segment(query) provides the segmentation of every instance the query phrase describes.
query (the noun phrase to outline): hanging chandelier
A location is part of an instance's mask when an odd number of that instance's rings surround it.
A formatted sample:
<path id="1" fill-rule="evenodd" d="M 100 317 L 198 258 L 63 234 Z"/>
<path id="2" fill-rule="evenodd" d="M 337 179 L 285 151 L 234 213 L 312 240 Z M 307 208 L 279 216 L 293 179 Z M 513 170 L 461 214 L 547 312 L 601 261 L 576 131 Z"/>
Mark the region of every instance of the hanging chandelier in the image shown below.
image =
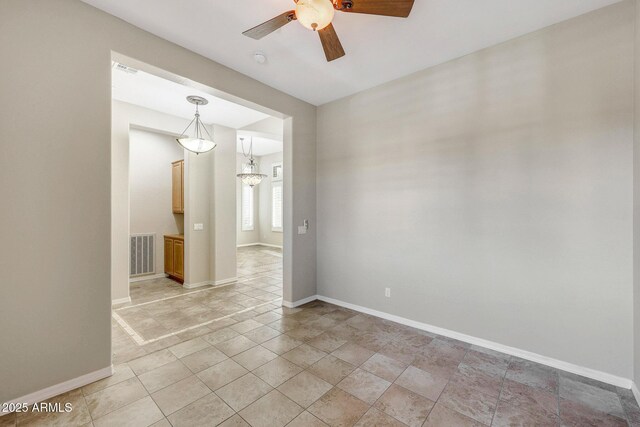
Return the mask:
<path id="1" fill-rule="evenodd" d="M 249 157 L 249 163 L 245 166 L 249 168 L 247 172 L 245 172 L 243 167 L 243 173 L 237 174 L 237 177 L 240 178 L 242 183 L 251 187 L 259 184 L 268 175 L 258 173 L 257 166 L 254 161 L 253 157 L 252 146 L 252 139 L 251 137 L 249 151 L 248 156 L 245 152 L 244 143 L 244 138 L 240 138 L 243 156 L 246 158 Z"/>
<path id="2" fill-rule="evenodd" d="M 199 106 L 208 104 L 207 100 L 199 96 L 187 96 L 187 101 L 196 105 L 196 110 L 194 118 L 176 141 L 185 149 L 198 154 L 207 152 L 213 150 L 217 145 L 200 119 Z M 195 129 L 193 136 L 189 136 L 187 132 L 193 124 Z M 205 138 L 205 133 L 208 138 Z"/>

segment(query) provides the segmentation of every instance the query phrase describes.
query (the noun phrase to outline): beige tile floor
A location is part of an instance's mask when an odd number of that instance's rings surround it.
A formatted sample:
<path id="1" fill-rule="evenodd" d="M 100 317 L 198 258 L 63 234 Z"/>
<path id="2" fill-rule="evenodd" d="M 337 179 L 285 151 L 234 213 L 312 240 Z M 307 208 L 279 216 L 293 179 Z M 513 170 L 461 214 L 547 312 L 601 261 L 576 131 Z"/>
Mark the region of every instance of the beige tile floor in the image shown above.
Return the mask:
<path id="1" fill-rule="evenodd" d="M 12 414 L 0 418 L 0 426 L 21 425 L 168 426 L 437 426 L 590 426 L 640 426 L 640 410 L 629 391 L 537 364 L 317 301 L 295 309 L 282 308 L 278 299 L 281 295 L 281 259 L 273 249 L 255 247 L 239 250 L 240 283 L 218 289 L 208 289 L 195 294 L 164 280 L 138 284 L 132 289 L 132 304 L 114 309 L 114 313 L 135 313 L 120 316 L 146 343 L 139 346 L 117 321 L 113 321 L 114 376 L 51 399 L 56 402 L 72 402 L 75 410 L 68 414 Z M 226 305 L 238 309 L 237 313 L 224 310 Z"/>

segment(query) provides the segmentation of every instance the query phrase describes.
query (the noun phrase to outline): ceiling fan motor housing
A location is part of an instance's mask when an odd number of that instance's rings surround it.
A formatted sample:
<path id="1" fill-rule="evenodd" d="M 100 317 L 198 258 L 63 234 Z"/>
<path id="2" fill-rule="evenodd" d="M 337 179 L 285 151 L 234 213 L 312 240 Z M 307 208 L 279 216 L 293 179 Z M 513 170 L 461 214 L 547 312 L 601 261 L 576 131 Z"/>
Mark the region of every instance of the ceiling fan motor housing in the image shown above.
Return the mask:
<path id="1" fill-rule="evenodd" d="M 336 9 L 339 10 L 351 9 L 353 6 L 353 1 L 351 0 L 338 0 L 335 5 Z M 342 3 L 341 4 L 340 7 L 336 7 L 338 6 L 338 2 Z"/>

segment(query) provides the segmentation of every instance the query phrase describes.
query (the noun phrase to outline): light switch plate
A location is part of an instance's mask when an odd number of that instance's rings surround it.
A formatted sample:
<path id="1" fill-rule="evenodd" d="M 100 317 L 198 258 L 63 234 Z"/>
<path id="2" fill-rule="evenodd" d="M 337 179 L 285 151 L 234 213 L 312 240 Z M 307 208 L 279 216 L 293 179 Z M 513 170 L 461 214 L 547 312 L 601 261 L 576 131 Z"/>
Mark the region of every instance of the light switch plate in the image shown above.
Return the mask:
<path id="1" fill-rule="evenodd" d="M 202 231 L 204 228 L 202 223 L 195 223 L 193 227 L 194 230 L 197 231 Z"/>
<path id="2" fill-rule="evenodd" d="M 307 230 L 308 229 L 304 226 L 298 226 L 298 234 L 306 234 Z"/>

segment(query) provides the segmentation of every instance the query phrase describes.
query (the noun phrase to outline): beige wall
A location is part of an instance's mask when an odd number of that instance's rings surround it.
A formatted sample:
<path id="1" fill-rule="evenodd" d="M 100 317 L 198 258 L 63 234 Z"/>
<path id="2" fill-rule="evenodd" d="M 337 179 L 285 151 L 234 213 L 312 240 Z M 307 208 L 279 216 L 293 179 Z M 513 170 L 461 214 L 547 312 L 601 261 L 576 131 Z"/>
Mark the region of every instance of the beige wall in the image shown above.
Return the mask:
<path id="1" fill-rule="evenodd" d="M 237 267 L 236 256 L 236 194 L 235 190 L 237 181 L 235 165 L 236 157 L 236 130 L 219 126 L 216 126 L 215 130 L 218 143 L 214 159 L 214 168 L 215 172 L 214 187 L 215 198 L 209 212 L 215 215 L 215 248 L 214 252 L 215 260 L 215 271 L 213 277 L 216 283 L 228 281 L 236 278 L 236 271 Z"/>
<path id="2" fill-rule="evenodd" d="M 0 295 L 0 322 L 4 329 L 3 342 L 12 343 L 0 352 L 0 401 L 13 399 L 109 366 L 111 357 L 110 351 L 111 127 L 111 57 L 125 55 L 184 77 L 194 85 L 198 82 L 221 91 L 219 95 L 235 100 L 244 99 L 286 119 L 285 148 L 289 164 L 295 163 L 285 187 L 285 220 L 298 224 L 306 217 L 315 225 L 315 107 L 298 100 L 187 50 L 145 32 L 76 0 L 3 0 L 0 4 L 0 56 L 12 65 L 4 68 L 0 86 L 0 140 L 13 142 L 0 144 L 1 198 L 10 209 L 2 210 L 3 238 L 11 244 L 1 246 L 0 257 L 5 266 L 0 274 Z M 285 300 L 297 299 L 315 294 L 315 230 L 303 238 L 285 232 Z"/>
<path id="3" fill-rule="evenodd" d="M 177 143 L 174 137 L 164 134 L 135 129 L 131 129 L 129 134 L 130 138 L 130 165 L 129 169 L 130 195 L 130 234 L 142 234 L 155 233 L 156 237 L 155 252 L 155 274 L 160 274 L 164 272 L 164 252 L 163 235 L 168 234 L 182 234 L 184 230 L 184 215 L 172 213 L 172 186 L 171 163 L 184 158 L 184 151 Z"/>
<path id="4" fill-rule="evenodd" d="M 185 273 L 184 282 L 186 287 L 197 286 L 209 283 L 214 278 L 216 265 L 213 253 L 215 245 L 215 217 L 211 212 L 211 200 L 215 197 L 213 188 L 214 172 L 213 157 L 217 153 L 207 153 L 200 155 L 188 152 L 185 162 Z M 196 223 L 203 224 L 203 230 L 193 230 Z"/>
<path id="5" fill-rule="evenodd" d="M 320 107 L 318 113 L 318 291 L 321 295 L 419 321 L 626 378 L 632 377 L 633 331 L 632 237 L 633 231 L 633 2 L 626 1 Z M 391 298 L 384 298 L 384 287 L 391 287 Z"/>
<path id="6" fill-rule="evenodd" d="M 635 58 L 634 79 L 635 84 L 634 93 L 635 106 L 634 117 L 634 151 L 633 155 L 634 171 L 634 226 L 633 230 L 634 248 L 634 378 L 636 384 L 640 383 L 640 0 L 634 0 L 635 12 Z"/>

